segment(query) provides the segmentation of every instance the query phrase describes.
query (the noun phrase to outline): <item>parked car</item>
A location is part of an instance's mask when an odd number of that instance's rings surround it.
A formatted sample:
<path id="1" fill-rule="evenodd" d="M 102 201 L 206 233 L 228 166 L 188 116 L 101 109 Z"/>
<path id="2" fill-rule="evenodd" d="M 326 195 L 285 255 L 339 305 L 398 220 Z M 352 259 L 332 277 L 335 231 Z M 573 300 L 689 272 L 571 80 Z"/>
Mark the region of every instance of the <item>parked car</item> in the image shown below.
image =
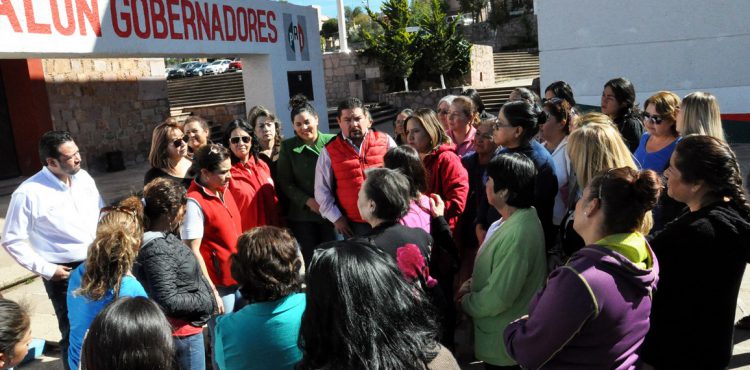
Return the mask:
<path id="1" fill-rule="evenodd" d="M 193 65 L 200 62 L 190 61 L 192 62 L 185 62 L 178 65 L 168 72 L 167 79 L 172 79 L 186 77 L 186 73 L 189 68 Z"/>
<path id="2" fill-rule="evenodd" d="M 227 69 L 227 72 L 242 71 L 242 64 L 241 60 L 237 59 L 230 62 Z"/>
<path id="3" fill-rule="evenodd" d="M 218 74 L 226 72 L 229 64 L 231 61 L 227 59 L 219 59 L 210 63 L 204 70 L 204 74 L 208 75 L 211 74 Z"/>
<path id="4" fill-rule="evenodd" d="M 210 64 L 202 62 L 201 62 L 193 64 L 186 69 L 186 76 L 203 76 L 205 73 L 205 68 Z"/>

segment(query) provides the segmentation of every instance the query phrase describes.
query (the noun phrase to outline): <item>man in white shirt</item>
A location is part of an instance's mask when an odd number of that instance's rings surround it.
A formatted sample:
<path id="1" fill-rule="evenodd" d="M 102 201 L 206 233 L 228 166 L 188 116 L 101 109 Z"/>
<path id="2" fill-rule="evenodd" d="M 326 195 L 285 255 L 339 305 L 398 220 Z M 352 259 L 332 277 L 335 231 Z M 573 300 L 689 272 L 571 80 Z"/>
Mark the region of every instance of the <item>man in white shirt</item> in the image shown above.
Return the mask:
<path id="1" fill-rule="evenodd" d="M 100 209 L 104 203 L 92 178 L 86 171 L 81 169 L 81 158 L 79 149 L 67 131 L 49 131 L 40 138 L 39 152 L 44 168 L 22 183 L 13 193 L 6 217 L 2 238 L 2 246 L 21 266 L 43 277 L 46 291 L 53 304 L 62 336 L 60 343 L 63 367 L 68 368 L 67 354 L 69 326 L 66 300 L 68 280 L 71 270 L 79 265 L 86 257 L 87 249 L 95 237 Z"/>
<path id="2" fill-rule="evenodd" d="M 316 202 L 320 205 L 320 212 L 322 216 L 332 222 L 336 231 L 344 237 L 361 236 L 370 232 L 371 228 L 362 218 L 357 207 L 358 192 L 365 179 L 365 170 L 375 167 L 382 167 L 383 157 L 387 150 L 396 146 L 395 141 L 387 134 L 370 130 L 372 119 L 364 104 L 358 98 L 349 98 L 340 103 L 337 110 L 337 121 L 342 131 L 321 150 L 316 166 L 314 193 Z"/>

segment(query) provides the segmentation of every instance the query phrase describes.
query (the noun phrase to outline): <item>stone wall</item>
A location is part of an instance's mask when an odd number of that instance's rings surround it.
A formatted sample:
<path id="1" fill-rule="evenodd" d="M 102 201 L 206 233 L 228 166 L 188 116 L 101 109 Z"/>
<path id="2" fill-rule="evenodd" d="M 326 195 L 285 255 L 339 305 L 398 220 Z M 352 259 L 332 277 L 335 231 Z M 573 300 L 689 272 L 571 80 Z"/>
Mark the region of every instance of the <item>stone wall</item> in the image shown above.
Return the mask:
<path id="1" fill-rule="evenodd" d="M 492 46 L 474 44 L 471 49 L 470 66 L 470 71 L 467 79 L 470 85 L 475 88 L 481 88 L 490 87 L 495 84 L 494 64 L 493 51 Z"/>
<path id="2" fill-rule="evenodd" d="M 513 50 L 521 48 L 531 48 L 536 47 L 538 35 L 537 20 L 535 14 L 527 14 L 511 18 L 505 23 L 497 29 L 493 29 L 488 23 L 484 22 L 462 26 L 462 31 L 465 38 L 474 44 L 479 44 L 491 46 L 495 52 L 506 50 Z"/>
<path id="3" fill-rule="evenodd" d="M 212 131 L 218 130 L 222 132 L 228 123 L 236 119 L 246 119 L 247 117 L 246 110 L 244 102 L 239 102 L 235 103 L 231 103 L 212 105 L 184 108 L 182 113 L 196 115 L 206 119 L 211 127 Z M 188 117 L 184 116 L 179 119 L 182 121 Z"/>
<path id="4" fill-rule="evenodd" d="M 164 62 L 162 58 L 123 58 L 119 59 L 44 59 L 43 64 L 53 128 L 70 131 L 78 145 L 87 168 L 95 172 L 104 171 L 106 167 L 105 152 L 122 151 L 125 165 L 146 162 L 149 153 L 152 129 L 169 115 Z"/>
<path id="5" fill-rule="evenodd" d="M 366 101 L 371 101 L 376 100 L 378 96 L 386 91 L 386 87 L 380 78 L 379 66 L 377 62 L 368 58 L 359 56 L 356 52 L 347 53 L 323 53 L 324 70 L 327 102 L 328 106 L 336 106 L 340 101 L 350 97 L 357 97 Z"/>
<path id="6" fill-rule="evenodd" d="M 379 95 L 379 101 L 387 103 L 399 109 L 408 108 L 414 109 L 425 108 L 436 109 L 437 104 L 445 95 L 458 95 L 464 90 L 463 87 L 456 87 L 452 88 L 433 90 L 424 90 L 405 92 L 387 93 Z"/>

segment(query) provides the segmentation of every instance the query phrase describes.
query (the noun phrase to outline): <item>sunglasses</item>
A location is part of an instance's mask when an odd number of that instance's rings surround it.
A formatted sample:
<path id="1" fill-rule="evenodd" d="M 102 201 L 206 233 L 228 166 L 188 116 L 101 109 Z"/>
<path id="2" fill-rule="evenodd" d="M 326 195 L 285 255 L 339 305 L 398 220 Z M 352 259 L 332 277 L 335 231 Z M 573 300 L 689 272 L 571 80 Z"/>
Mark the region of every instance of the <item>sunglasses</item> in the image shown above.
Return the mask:
<path id="1" fill-rule="evenodd" d="M 642 113 L 643 117 L 643 120 L 650 120 L 654 123 L 657 124 L 661 124 L 663 121 L 665 119 L 657 115 L 651 115 L 646 112 L 644 112 Z"/>
<path id="2" fill-rule="evenodd" d="M 181 138 L 176 139 L 171 143 L 175 146 L 174 147 L 178 148 L 182 146 L 183 143 L 187 143 L 189 139 L 189 135 L 185 135 Z"/>
<path id="3" fill-rule="evenodd" d="M 449 110 L 445 109 L 440 109 L 436 112 L 440 115 L 447 115 L 449 112 Z"/>
<path id="4" fill-rule="evenodd" d="M 237 136 L 235 137 L 231 137 L 229 140 L 231 144 L 239 144 L 240 142 L 241 141 L 246 144 L 251 142 L 251 136 Z"/>

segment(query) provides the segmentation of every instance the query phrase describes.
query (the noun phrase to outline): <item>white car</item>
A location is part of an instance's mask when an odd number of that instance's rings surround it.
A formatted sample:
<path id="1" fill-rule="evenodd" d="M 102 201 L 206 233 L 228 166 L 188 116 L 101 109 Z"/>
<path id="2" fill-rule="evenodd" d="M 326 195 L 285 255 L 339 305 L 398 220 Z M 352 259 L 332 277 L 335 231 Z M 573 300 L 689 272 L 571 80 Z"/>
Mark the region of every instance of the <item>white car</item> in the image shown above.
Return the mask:
<path id="1" fill-rule="evenodd" d="M 231 61 L 227 59 L 219 59 L 212 62 L 207 66 L 203 69 L 204 74 L 208 75 L 213 74 L 218 74 L 226 72 L 229 65 Z"/>

